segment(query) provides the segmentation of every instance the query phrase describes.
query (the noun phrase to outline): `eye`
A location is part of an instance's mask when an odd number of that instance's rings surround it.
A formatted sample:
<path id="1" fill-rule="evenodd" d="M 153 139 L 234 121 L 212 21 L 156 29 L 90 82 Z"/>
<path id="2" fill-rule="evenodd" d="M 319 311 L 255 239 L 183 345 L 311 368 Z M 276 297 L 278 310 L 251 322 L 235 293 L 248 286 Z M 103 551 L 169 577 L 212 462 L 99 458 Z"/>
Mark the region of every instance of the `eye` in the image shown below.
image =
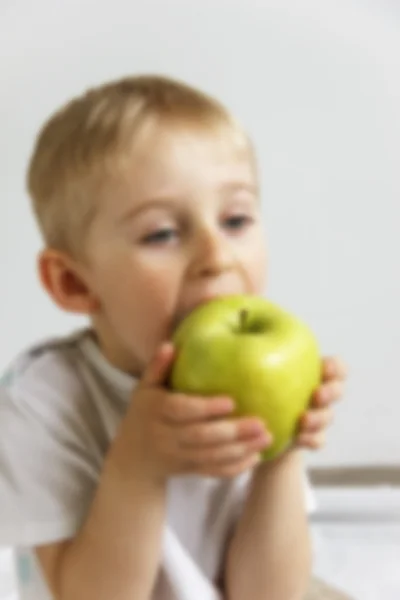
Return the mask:
<path id="1" fill-rule="evenodd" d="M 143 238 L 142 243 L 149 245 L 160 245 L 168 243 L 176 239 L 178 235 L 178 230 L 171 228 L 164 228 L 156 231 L 150 234 Z"/>
<path id="2" fill-rule="evenodd" d="M 254 222 L 254 218 L 248 215 L 236 215 L 229 217 L 224 220 L 224 226 L 234 231 L 243 229 L 249 226 Z"/>

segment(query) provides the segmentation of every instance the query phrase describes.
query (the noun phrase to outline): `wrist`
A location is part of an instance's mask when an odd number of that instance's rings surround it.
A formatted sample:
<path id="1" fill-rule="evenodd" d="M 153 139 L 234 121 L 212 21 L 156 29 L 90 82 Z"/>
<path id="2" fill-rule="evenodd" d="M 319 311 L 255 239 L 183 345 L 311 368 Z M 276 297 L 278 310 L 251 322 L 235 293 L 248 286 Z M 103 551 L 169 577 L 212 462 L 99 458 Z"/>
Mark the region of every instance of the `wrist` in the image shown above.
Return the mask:
<path id="1" fill-rule="evenodd" d="M 129 448 L 120 440 L 116 440 L 106 457 L 105 468 L 116 481 L 117 482 L 122 481 L 125 487 L 133 483 L 140 482 L 146 486 L 162 489 L 166 487 L 168 479 L 167 475 L 157 464 L 156 460 L 152 457 L 151 453 L 139 444 L 129 444 Z"/>
<path id="2" fill-rule="evenodd" d="M 304 464 L 303 451 L 296 447 L 291 447 L 285 451 L 274 459 L 261 462 L 255 469 L 255 472 L 260 473 L 271 473 L 285 469 L 298 469 L 303 470 Z"/>

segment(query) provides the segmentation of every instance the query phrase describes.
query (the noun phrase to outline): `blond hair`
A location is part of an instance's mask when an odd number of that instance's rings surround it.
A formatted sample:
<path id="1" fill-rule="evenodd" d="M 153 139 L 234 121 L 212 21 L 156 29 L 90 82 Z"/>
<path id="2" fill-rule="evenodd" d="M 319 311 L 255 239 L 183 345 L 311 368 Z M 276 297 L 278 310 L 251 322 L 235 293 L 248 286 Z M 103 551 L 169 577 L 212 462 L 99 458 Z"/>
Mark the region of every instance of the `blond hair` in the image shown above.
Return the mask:
<path id="1" fill-rule="evenodd" d="M 46 245 L 63 251 L 74 252 L 81 246 L 88 225 L 96 208 L 96 201 L 118 160 L 129 157 L 134 143 L 145 123 L 161 121 L 165 122 L 186 123 L 204 128 L 224 125 L 237 130 L 241 129 L 225 107 L 213 98 L 186 84 L 165 77 L 141 75 L 113 81 L 88 90 L 82 95 L 73 99 L 54 114 L 44 125 L 37 138 L 28 169 L 27 186 L 32 200 L 34 212 Z"/>

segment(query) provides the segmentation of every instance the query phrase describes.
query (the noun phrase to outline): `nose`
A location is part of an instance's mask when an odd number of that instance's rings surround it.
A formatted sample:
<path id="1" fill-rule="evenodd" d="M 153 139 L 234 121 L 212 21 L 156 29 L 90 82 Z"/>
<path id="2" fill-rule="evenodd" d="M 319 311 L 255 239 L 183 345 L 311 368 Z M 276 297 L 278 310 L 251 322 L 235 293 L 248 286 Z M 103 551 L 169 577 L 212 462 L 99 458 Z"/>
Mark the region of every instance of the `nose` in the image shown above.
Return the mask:
<path id="1" fill-rule="evenodd" d="M 204 278 L 217 276 L 231 269 L 235 262 L 232 247 L 220 232 L 211 227 L 203 227 L 197 234 L 193 242 L 193 249 L 191 265 L 191 276 Z"/>

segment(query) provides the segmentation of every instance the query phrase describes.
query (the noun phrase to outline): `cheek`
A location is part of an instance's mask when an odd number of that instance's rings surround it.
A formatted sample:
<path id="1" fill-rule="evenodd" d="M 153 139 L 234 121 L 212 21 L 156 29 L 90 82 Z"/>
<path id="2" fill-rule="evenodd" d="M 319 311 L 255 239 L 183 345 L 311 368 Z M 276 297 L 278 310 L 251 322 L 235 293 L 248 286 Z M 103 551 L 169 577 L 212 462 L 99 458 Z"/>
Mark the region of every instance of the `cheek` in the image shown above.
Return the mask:
<path id="1" fill-rule="evenodd" d="M 114 321 L 121 335 L 125 337 L 127 344 L 134 343 L 132 348 L 145 365 L 150 360 L 159 344 L 169 338 L 171 333 L 171 326 L 174 321 L 176 311 L 177 293 L 178 288 L 164 270 L 158 274 L 150 273 L 141 274 L 126 291 L 126 295 L 129 299 L 115 316 L 118 320 L 118 324 Z"/>
<path id="2" fill-rule="evenodd" d="M 105 285 L 102 286 L 102 295 L 109 307 L 113 304 L 116 309 L 119 306 L 122 311 L 124 306 L 128 307 L 130 306 L 141 311 L 154 311 L 156 307 L 161 308 L 164 303 L 168 304 L 168 297 L 172 289 L 168 284 L 168 278 L 165 271 L 153 272 L 137 268 L 133 268 L 129 270 L 121 269 L 116 269 L 108 273 L 104 278 Z"/>
<path id="3" fill-rule="evenodd" d="M 246 268 L 250 281 L 252 292 L 258 294 L 262 293 L 266 284 L 267 276 L 267 266 L 268 268 L 267 252 L 265 244 L 263 240 L 255 241 L 256 243 L 251 248 L 247 257 L 247 268 Z"/>
<path id="4" fill-rule="evenodd" d="M 128 330 L 138 328 L 146 335 L 153 336 L 152 332 L 164 330 L 175 309 L 175 304 L 178 293 L 179 285 L 176 275 L 170 270 L 155 265 L 143 264 L 143 261 L 124 261 L 121 257 L 121 261 L 115 261 L 113 265 L 109 265 L 103 272 L 101 277 L 102 285 L 100 293 L 103 309 L 110 320 L 119 325 L 119 329 L 124 326 Z"/>

